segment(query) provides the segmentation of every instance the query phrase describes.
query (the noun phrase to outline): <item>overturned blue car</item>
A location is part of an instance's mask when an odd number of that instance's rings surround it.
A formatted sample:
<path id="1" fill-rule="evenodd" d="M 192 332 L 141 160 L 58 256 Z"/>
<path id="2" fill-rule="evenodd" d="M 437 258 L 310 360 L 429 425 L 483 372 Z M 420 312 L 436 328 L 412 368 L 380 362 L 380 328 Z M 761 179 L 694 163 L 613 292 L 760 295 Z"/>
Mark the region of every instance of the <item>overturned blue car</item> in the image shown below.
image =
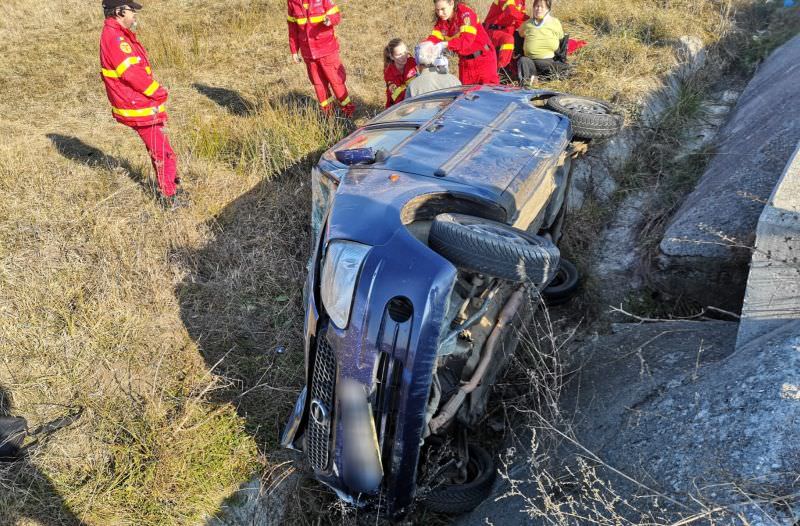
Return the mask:
<path id="1" fill-rule="evenodd" d="M 572 158 L 586 148 L 574 138 L 595 139 L 610 136 L 620 129 L 622 119 L 600 101 L 540 90 L 470 86 L 438 91 L 405 101 L 381 113 L 324 154 L 312 172 L 314 242 L 305 293 L 305 331 L 306 383 L 282 436 L 282 445 L 303 451 L 316 478 L 335 490 L 339 497 L 357 505 L 371 505 L 392 516 L 403 515 L 417 500 L 434 511 L 454 514 L 468 511 L 489 495 L 496 471 L 491 455 L 468 437 L 485 412 L 489 390 L 518 342 L 515 328 L 536 303 L 528 300 L 548 290 L 556 301 L 578 287 L 575 267 L 561 259 L 557 246 L 563 225 Z"/>

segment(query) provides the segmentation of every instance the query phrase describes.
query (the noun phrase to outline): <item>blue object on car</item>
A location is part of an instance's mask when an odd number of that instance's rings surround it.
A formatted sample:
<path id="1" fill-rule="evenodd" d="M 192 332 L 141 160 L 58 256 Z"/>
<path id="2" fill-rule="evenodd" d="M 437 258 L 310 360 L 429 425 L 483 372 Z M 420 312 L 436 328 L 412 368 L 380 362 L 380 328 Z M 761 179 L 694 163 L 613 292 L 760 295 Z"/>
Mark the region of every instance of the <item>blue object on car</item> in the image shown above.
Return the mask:
<path id="1" fill-rule="evenodd" d="M 374 162 L 376 157 L 374 150 L 371 148 L 354 148 L 350 149 L 340 150 L 335 152 L 335 156 L 338 161 L 347 166 L 350 166 L 360 164 L 370 164 Z"/>

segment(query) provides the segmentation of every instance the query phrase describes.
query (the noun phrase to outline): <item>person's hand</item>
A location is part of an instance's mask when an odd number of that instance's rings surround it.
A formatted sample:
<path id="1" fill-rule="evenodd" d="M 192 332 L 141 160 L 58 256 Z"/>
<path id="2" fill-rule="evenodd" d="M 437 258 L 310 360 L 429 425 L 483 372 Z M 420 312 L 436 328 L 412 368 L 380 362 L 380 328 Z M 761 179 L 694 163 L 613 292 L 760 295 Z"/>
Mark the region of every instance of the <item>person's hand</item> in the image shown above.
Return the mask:
<path id="1" fill-rule="evenodd" d="M 154 99 L 159 105 L 166 103 L 168 99 L 169 95 L 169 94 L 166 89 L 162 87 L 157 93 L 158 93 L 158 97 Z"/>
<path id="2" fill-rule="evenodd" d="M 443 41 L 436 44 L 437 53 L 441 55 L 448 47 L 448 42 L 444 41 Z"/>
<path id="3" fill-rule="evenodd" d="M 302 62 L 302 58 L 299 53 L 293 53 L 292 56 L 292 61 L 296 64 L 298 64 Z"/>
<path id="4" fill-rule="evenodd" d="M 331 26 L 331 22 L 328 16 L 326 15 L 323 21 L 323 24 L 328 27 Z"/>

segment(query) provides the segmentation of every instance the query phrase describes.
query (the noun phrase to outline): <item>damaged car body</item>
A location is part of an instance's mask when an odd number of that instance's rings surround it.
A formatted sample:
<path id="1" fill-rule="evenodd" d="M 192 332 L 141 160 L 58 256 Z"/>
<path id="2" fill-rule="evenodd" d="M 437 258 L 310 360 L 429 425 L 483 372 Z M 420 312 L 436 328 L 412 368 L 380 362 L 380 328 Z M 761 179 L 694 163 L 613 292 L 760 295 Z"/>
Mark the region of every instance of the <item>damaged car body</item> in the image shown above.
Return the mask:
<path id="1" fill-rule="evenodd" d="M 516 344 L 518 325 L 533 293 L 543 291 L 559 272 L 560 255 L 556 246 L 561 234 L 572 158 L 582 150 L 574 140 L 571 118 L 546 106 L 562 94 L 538 90 L 474 86 L 443 90 L 405 101 L 380 114 L 323 155 L 312 174 L 312 254 L 305 290 L 305 353 L 306 383 L 282 436 L 282 445 L 304 451 L 315 477 L 335 490 L 342 499 L 359 505 L 372 504 L 393 517 L 408 512 L 416 496 L 434 511 L 460 513 L 473 507 L 487 495 L 496 471 L 489 453 L 466 439 L 467 432 L 484 415 L 490 388 Z M 606 105 L 601 107 L 613 121 L 598 132 L 605 137 L 622 124 Z M 602 104 L 572 97 L 582 104 Z"/>

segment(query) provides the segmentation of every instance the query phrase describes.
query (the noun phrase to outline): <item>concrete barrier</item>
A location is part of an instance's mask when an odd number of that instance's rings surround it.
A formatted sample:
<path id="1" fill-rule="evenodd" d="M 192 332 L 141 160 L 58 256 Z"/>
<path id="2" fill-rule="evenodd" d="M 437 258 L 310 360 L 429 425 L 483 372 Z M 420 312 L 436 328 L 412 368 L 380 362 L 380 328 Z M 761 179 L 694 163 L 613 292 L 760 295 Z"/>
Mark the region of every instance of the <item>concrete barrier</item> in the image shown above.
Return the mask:
<path id="1" fill-rule="evenodd" d="M 737 347 L 741 347 L 771 332 L 778 331 L 800 335 L 800 145 L 799 143 L 761 215 L 757 226 L 755 247 L 752 258 L 737 342 Z"/>
<path id="2" fill-rule="evenodd" d="M 709 305 L 737 312 L 741 309 L 748 273 L 748 266 L 758 220 L 767 197 L 773 190 L 778 178 L 800 139 L 800 105 L 798 101 L 798 86 L 800 82 L 800 34 L 774 51 L 762 64 L 740 97 L 728 121 L 720 130 L 715 154 L 693 192 L 687 197 L 673 218 L 660 244 L 660 253 L 657 259 L 658 271 L 652 277 L 666 295 L 691 299 L 704 306 Z"/>

